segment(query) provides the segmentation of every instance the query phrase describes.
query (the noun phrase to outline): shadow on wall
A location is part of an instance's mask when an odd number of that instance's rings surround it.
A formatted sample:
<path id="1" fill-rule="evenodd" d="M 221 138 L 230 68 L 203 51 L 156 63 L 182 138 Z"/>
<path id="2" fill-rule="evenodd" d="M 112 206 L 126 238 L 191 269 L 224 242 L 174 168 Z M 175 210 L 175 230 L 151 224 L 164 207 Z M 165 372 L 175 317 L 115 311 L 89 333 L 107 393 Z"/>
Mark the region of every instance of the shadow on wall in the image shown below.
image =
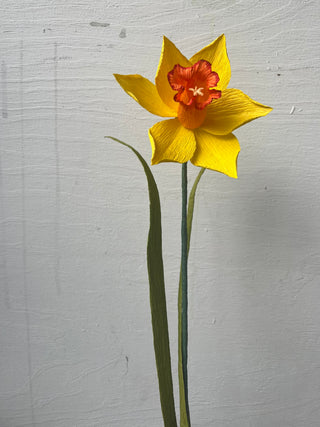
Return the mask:
<path id="1" fill-rule="evenodd" d="M 229 260 L 233 282 L 229 291 L 231 313 L 226 328 L 234 330 L 236 359 L 238 364 L 247 366 L 248 378 L 241 380 L 239 386 L 245 389 L 253 385 L 259 392 L 259 398 L 264 405 L 281 408 L 287 401 L 292 405 L 312 397 L 312 391 L 319 380 L 319 374 L 315 376 L 313 370 L 317 365 L 319 330 L 318 302 L 320 297 L 320 275 L 319 270 L 320 260 L 317 233 L 318 226 L 317 213 L 313 207 L 314 194 L 304 192 L 285 181 L 281 181 L 276 173 L 265 186 L 260 176 L 255 177 L 251 188 L 235 202 L 239 210 L 239 222 L 233 230 L 232 259 Z M 242 392 L 243 400 L 251 401 L 257 398 Z M 270 400 L 272 395 L 272 401 L 280 402 L 274 406 Z"/>

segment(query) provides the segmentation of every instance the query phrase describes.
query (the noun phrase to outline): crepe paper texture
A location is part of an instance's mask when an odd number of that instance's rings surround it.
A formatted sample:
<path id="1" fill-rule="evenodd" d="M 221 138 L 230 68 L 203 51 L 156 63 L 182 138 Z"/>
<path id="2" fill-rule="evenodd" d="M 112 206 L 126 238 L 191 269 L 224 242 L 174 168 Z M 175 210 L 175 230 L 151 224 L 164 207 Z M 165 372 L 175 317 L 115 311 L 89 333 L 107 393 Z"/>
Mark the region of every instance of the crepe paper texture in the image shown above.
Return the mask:
<path id="1" fill-rule="evenodd" d="M 176 427 L 177 425 L 174 401 L 169 338 L 165 290 L 162 251 L 161 208 L 158 189 L 152 173 L 146 162 L 138 151 L 128 144 L 114 137 L 108 136 L 111 139 L 131 149 L 138 158 L 142 165 L 147 179 L 150 205 L 150 224 L 148 237 L 147 254 L 147 260 L 149 280 L 149 291 L 153 333 L 154 347 L 159 385 L 161 407 L 165 426 Z"/>
<path id="2" fill-rule="evenodd" d="M 241 91 L 237 89 L 227 89 L 231 74 L 231 70 L 226 48 L 225 36 L 223 34 L 188 60 L 170 40 L 164 36 L 162 50 L 154 84 L 140 75 L 126 75 L 114 74 L 115 78 L 124 90 L 143 107 L 150 112 L 161 117 L 171 117 L 171 119 L 158 122 L 148 131 L 152 149 L 152 165 L 164 162 L 176 162 L 183 163 L 190 161 L 196 166 L 202 167 L 218 171 L 237 179 L 237 159 L 240 149 L 239 142 L 232 132 L 237 128 L 250 121 L 259 117 L 267 115 L 272 109 L 253 100 Z"/>
<path id="3" fill-rule="evenodd" d="M 137 156 L 144 170 L 147 179 L 150 207 L 150 224 L 148 237 L 147 254 L 147 260 L 148 268 L 150 301 L 154 347 L 158 378 L 159 385 L 160 399 L 164 423 L 165 427 L 176 427 L 177 423 L 174 402 L 169 336 L 167 316 L 165 286 L 162 252 L 162 240 L 161 209 L 158 188 L 150 168 L 139 152 L 130 145 L 112 136 L 105 136 L 129 148 Z M 183 349 L 182 340 L 182 278 L 181 280 L 182 271 L 180 271 L 178 306 L 178 330 L 179 334 L 178 341 L 178 366 L 179 386 L 180 408 L 180 427 L 186 427 L 190 425 L 190 419 L 188 403 L 185 392 L 184 367 L 182 361 L 182 353 Z M 196 191 L 201 178 L 206 169 L 202 168 L 196 178 L 189 195 L 186 224 L 187 230 L 187 250 L 186 257 L 189 253 L 194 209 Z"/>
<path id="4" fill-rule="evenodd" d="M 226 47 L 224 34 L 187 60 L 171 41 L 164 37 L 162 50 L 154 84 L 140 75 L 114 75 L 117 81 L 126 92 L 148 111 L 161 117 L 171 117 L 171 119 L 158 122 L 148 131 L 152 149 L 151 165 L 163 162 L 177 162 L 182 164 L 181 186 L 182 190 L 181 257 L 178 303 L 178 366 L 180 409 L 180 427 L 191 427 L 188 394 L 188 373 L 187 369 L 188 351 L 188 259 L 193 217 L 195 195 L 201 177 L 206 169 L 211 169 L 237 179 L 237 159 L 240 149 L 239 142 L 232 132 L 240 126 L 259 117 L 267 115 L 272 109 L 251 99 L 238 89 L 226 89 L 232 75 Z M 128 147 L 136 154 L 143 166 L 147 178 L 150 202 L 150 225 L 147 252 L 153 334 L 162 413 L 165 427 L 173 427 L 177 426 L 174 402 L 169 342 L 162 254 L 161 219 L 161 210 L 158 189 L 150 169 L 140 154 L 133 147 L 115 138 L 109 137 Z M 188 197 L 187 161 L 201 168 Z"/>
<path id="5" fill-rule="evenodd" d="M 183 305 L 183 296 L 186 297 L 186 293 L 183 288 L 183 278 L 182 276 L 183 262 L 181 262 L 178 299 L 178 367 L 179 387 L 180 409 L 180 427 L 186 427 L 191 425 L 190 420 L 188 397 L 187 372 L 187 354 L 183 354 L 187 352 L 187 336 L 185 337 L 183 331 L 183 312 L 185 301 Z M 202 168 L 196 178 L 189 195 L 189 199 L 187 207 L 187 211 L 186 224 L 182 224 L 187 228 L 186 254 L 183 255 L 186 257 L 185 263 L 187 261 L 189 253 L 193 218 L 195 199 L 196 191 L 201 178 L 206 169 Z M 185 313 L 187 313 L 186 309 Z"/>

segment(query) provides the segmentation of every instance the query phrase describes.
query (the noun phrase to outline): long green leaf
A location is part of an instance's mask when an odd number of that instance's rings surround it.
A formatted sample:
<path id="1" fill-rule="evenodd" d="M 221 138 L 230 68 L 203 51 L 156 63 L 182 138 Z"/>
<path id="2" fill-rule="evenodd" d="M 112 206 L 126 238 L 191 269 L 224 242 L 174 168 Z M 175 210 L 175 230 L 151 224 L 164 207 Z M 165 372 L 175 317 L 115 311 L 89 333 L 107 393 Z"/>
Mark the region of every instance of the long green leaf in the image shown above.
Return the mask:
<path id="1" fill-rule="evenodd" d="M 186 404 L 185 387 L 184 380 L 182 350 L 183 343 L 182 342 L 182 315 L 181 317 L 182 309 L 182 289 L 181 270 L 180 273 L 179 285 L 178 304 L 178 364 L 179 386 L 180 408 L 180 427 L 190 427 L 189 415 L 188 407 Z M 206 169 L 202 168 L 199 173 L 190 192 L 188 205 L 187 222 L 187 231 L 188 235 L 187 244 L 187 254 L 189 254 L 192 225 L 194 209 L 195 198 L 197 187 L 202 176 Z"/>
<path id="2" fill-rule="evenodd" d="M 146 162 L 139 152 L 129 145 L 116 138 L 108 136 L 107 137 L 129 148 L 136 154 L 142 165 L 147 178 L 150 203 L 150 224 L 147 249 L 147 259 L 149 280 L 150 298 L 154 346 L 159 386 L 161 405 L 164 423 L 165 427 L 177 427 L 176 415 L 175 411 L 173 389 L 169 340 L 164 277 L 162 253 L 161 209 L 158 189 L 152 173 Z"/>

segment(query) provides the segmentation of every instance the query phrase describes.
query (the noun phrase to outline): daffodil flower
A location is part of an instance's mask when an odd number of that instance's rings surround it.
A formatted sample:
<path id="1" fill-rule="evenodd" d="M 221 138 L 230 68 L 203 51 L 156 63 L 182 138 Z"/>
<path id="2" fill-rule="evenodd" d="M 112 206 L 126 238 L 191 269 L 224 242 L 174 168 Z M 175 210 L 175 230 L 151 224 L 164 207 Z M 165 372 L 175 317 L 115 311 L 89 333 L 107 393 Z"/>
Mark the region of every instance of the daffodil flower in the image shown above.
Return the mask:
<path id="1" fill-rule="evenodd" d="M 176 162 L 183 163 L 190 161 L 196 166 L 207 168 L 218 171 L 235 178 L 237 177 L 237 157 L 240 150 L 239 142 L 232 132 L 241 125 L 269 113 L 272 109 L 253 100 L 238 89 L 227 89 L 231 74 L 230 65 L 226 49 L 225 36 L 221 35 L 213 42 L 198 52 L 188 60 L 168 38 L 164 37 L 162 51 L 154 84 L 147 79 L 139 75 L 123 75 L 115 74 L 115 78 L 124 90 L 142 106 L 150 112 L 161 117 L 171 117 L 171 119 L 158 122 L 149 130 L 152 152 L 151 164 L 157 164 L 161 162 Z"/>

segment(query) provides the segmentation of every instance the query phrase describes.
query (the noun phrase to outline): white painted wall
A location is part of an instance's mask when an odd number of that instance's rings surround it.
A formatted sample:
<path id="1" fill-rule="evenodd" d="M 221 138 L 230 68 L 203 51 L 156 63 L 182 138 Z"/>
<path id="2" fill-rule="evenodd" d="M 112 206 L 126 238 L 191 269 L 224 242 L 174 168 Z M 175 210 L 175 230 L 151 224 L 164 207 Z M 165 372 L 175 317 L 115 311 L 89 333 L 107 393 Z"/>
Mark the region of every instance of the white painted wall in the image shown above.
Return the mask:
<path id="1" fill-rule="evenodd" d="M 319 2 L 315 0 L 212 0 L 128 1 L 94 0 L 2 1 L 0 7 L 1 31 L 0 204 L 1 215 L 0 232 L 1 323 L 0 338 L 0 427 L 157 427 L 162 425 L 152 342 L 145 249 L 148 229 L 148 203 L 145 178 L 140 165 L 130 151 L 102 138 L 109 133 L 132 144 L 149 160 L 151 152 L 146 130 L 158 120 L 129 98 L 116 83 L 111 73 L 139 73 L 153 80 L 159 57 L 164 33 L 189 57 L 224 31 L 233 73 L 230 87 L 240 88 L 256 100 L 274 107 L 273 113 L 236 131 L 241 147 L 238 181 L 214 172 L 206 172 L 199 187 L 190 257 L 190 402 L 193 427 L 319 427 L 320 414 L 320 284 L 319 51 Z M 175 386 L 177 394 L 177 291 L 179 267 L 180 166 L 175 164 L 165 164 L 153 167 L 162 198 L 165 270 Z M 198 171 L 192 165 L 189 169 L 190 182 Z"/>

